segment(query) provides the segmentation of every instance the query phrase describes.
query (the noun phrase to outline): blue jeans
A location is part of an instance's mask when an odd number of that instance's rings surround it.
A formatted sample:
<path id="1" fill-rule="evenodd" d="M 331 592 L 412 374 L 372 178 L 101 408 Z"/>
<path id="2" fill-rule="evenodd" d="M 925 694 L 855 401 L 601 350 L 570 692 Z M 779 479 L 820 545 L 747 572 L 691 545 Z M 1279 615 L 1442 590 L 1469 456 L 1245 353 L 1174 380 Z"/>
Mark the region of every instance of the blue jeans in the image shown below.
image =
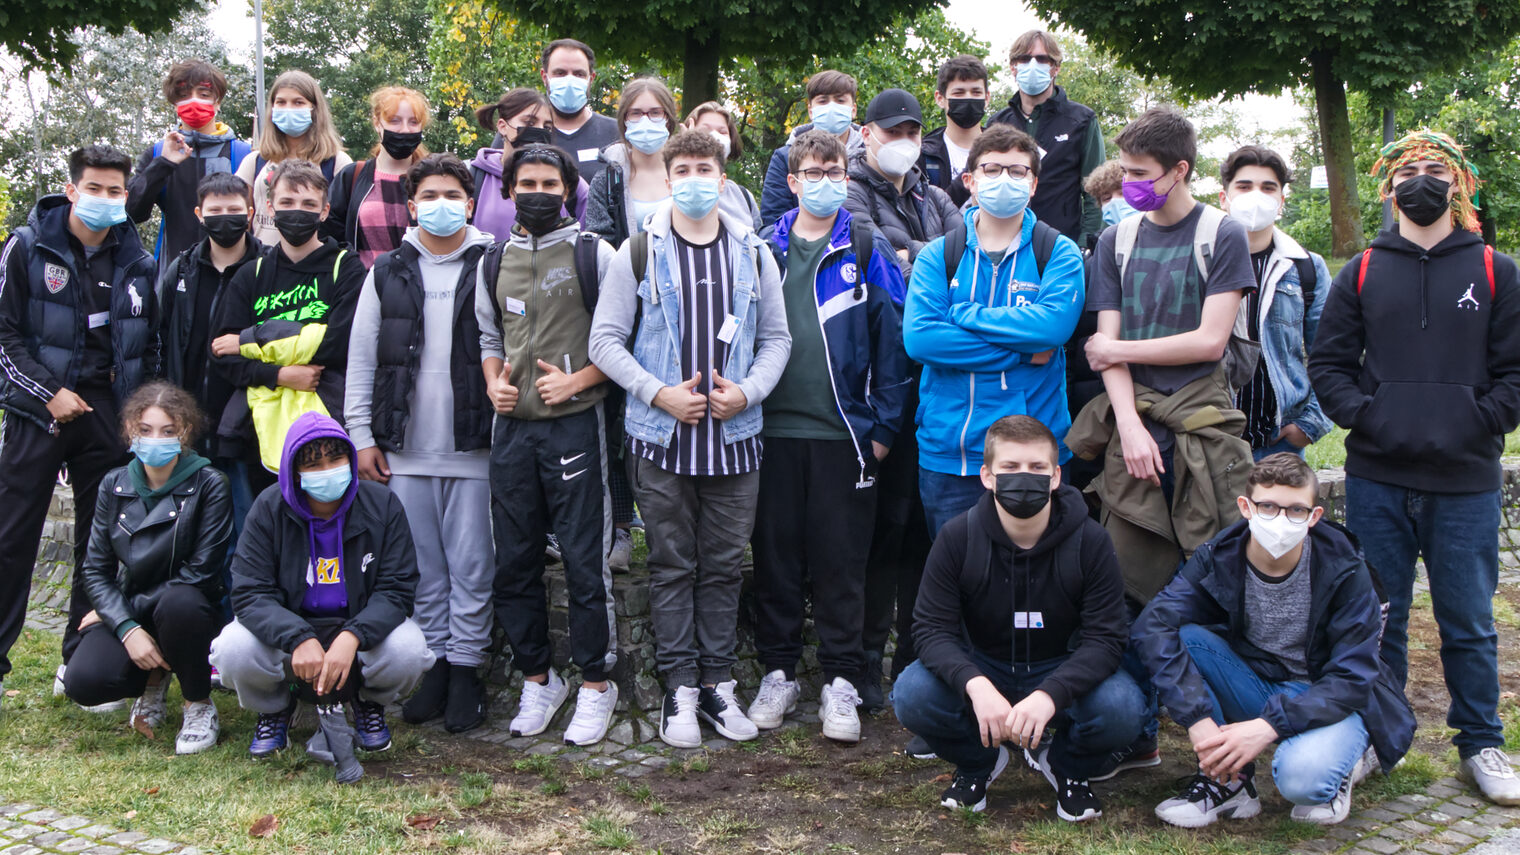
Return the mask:
<path id="1" fill-rule="evenodd" d="M 1085 780 L 1110 765 L 1109 754 L 1130 745 L 1141 730 L 1146 701 L 1132 679 L 1122 668 L 1064 710 L 1058 710 L 1050 725 L 1059 730 L 1050 741 L 1049 761 L 1058 775 Z M 927 742 L 941 758 L 970 774 L 989 774 L 996 763 L 997 747 L 983 747 L 971 700 L 957 687 L 948 686 L 919 661 L 915 661 L 897 678 L 892 693 L 893 706 L 900 723 Z M 1011 666 L 973 650 L 969 654 L 978 667 L 1010 703 L 1016 703 L 1038 688 L 1042 681 L 1063 662 L 1064 658 Z"/>
<path id="2" fill-rule="evenodd" d="M 1274 752 L 1272 773 L 1275 786 L 1284 798 L 1295 805 L 1315 805 L 1329 803 L 1370 742 L 1362 717 L 1354 713 L 1336 723 L 1300 733 L 1281 741 Z M 1262 678 L 1215 633 L 1191 623 L 1180 628 L 1180 639 L 1208 686 L 1214 708 L 1213 719 L 1220 724 L 1246 721 L 1259 717 L 1268 699 L 1276 695 L 1299 696 L 1310 687 L 1303 681 L 1270 682 Z"/>
<path id="3" fill-rule="evenodd" d="M 1413 593 L 1416 556 L 1424 558 L 1441 645 L 1440 652 L 1446 684 L 1451 700 L 1446 724 L 1458 731 L 1453 741 L 1464 758 L 1505 742 L 1497 711 L 1499 690 L 1496 635 L 1491 606 L 1497 588 L 1500 491 L 1472 493 L 1430 493 L 1350 476 L 1346 478 L 1348 528 L 1358 537 L 1369 564 L 1382 581 L 1390 606 L 1381 653 L 1402 684 L 1407 682 L 1408 619 Z"/>
<path id="4" fill-rule="evenodd" d="M 935 539 L 945 523 L 972 508 L 987 490 L 978 476 L 960 476 L 936 472 L 920 467 L 919 472 L 919 485 L 922 504 L 931 539 Z"/>
<path id="5" fill-rule="evenodd" d="M 1262 448 L 1253 448 L 1253 461 L 1259 461 L 1269 455 L 1281 452 L 1289 452 L 1303 458 L 1305 450 L 1296 446 L 1289 439 L 1284 438 Z"/>

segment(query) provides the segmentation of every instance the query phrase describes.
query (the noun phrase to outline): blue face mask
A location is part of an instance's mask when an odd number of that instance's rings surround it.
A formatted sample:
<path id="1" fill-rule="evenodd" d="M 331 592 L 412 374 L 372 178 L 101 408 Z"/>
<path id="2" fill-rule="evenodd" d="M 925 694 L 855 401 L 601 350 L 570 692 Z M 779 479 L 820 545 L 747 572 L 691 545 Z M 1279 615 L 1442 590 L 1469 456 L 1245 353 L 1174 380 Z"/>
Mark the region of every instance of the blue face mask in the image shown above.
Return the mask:
<path id="1" fill-rule="evenodd" d="M 1102 206 L 1102 221 L 1105 226 L 1114 225 L 1133 214 L 1139 213 L 1120 196 L 1116 196 Z"/>
<path id="2" fill-rule="evenodd" d="M 976 187 L 976 198 L 978 207 L 991 216 L 1001 219 L 1008 219 L 1020 215 L 1027 207 L 1031 194 L 1029 179 L 1015 179 L 1005 173 L 993 179 L 979 178 Z"/>
<path id="3" fill-rule="evenodd" d="M 842 134 L 851 127 L 852 120 L 851 109 L 843 104 L 833 103 L 811 107 L 810 117 L 814 127 L 834 135 Z"/>
<path id="4" fill-rule="evenodd" d="M 1027 63 L 1016 67 L 1016 81 L 1019 88 L 1023 93 L 1032 96 L 1040 95 L 1050 88 L 1052 81 L 1052 76 L 1050 66 L 1031 60 Z"/>
<path id="5" fill-rule="evenodd" d="M 332 502 L 341 499 L 346 493 L 352 482 L 352 472 L 349 463 L 331 469 L 301 472 L 300 477 L 301 488 L 311 500 L 322 502 Z"/>
<path id="6" fill-rule="evenodd" d="M 127 218 L 125 210 L 125 197 L 115 200 L 90 195 L 80 192 L 78 199 L 73 206 L 75 215 L 92 231 L 100 231 L 125 222 Z"/>
<path id="7" fill-rule="evenodd" d="M 550 78 L 548 82 L 548 93 L 551 104 L 560 114 L 571 115 L 579 113 L 586 105 L 588 100 L 589 80 L 570 75 L 560 77 Z"/>
<path id="8" fill-rule="evenodd" d="M 182 450 L 181 441 L 176 437 L 156 438 L 138 437 L 133 440 L 131 451 L 145 467 L 163 467 L 175 460 Z"/>
<path id="9" fill-rule="evenodd" d="M 625 138 L 637 150 L 647 155 L 653 155 L 661 150 L 669 137 L 669 130 L 664 120 L 657 120 L 650 118 L 644 118 L 626 124 Z"/>
<path id="10" fill-rule="evenodd" d="M 417 221 L 420 228 L 428 233 L 438 237 L 447 237 L 455 234 L 465 227 L 467 218 L 466 213 L 466 204 L 463 200 L 437 199 L 417 203 Z"/>
<path id="11" fill-rule="evenodd" d="M 295 108 L 274 108 L 271 113 L 271 121 L 280 131 L 289 136 L 298 137 L 303 135 L 312 126 L 312 110 L 308 107 L 297 107 Z"/>
<path id="12" fill-rule="evenodd" d="M 719 180 L 710 178 L 694 177 L 677 180 L 672 185 L 672 196 L 675 206 L 687 217 L 694 220 L 702 219 L 712 212 L 718 202 L 720 191 Z"/>
<path id="13" fill-rule="evenodd" d="M 835 181 L 825 178 L 821 178 L 815 181 L 802 180 L 803 189 L 800 198 L 800 205 L 814 216 L 822 218 L 833 216 L 841 206 L 847 195 L 847 182 L 843 179 Z"/>

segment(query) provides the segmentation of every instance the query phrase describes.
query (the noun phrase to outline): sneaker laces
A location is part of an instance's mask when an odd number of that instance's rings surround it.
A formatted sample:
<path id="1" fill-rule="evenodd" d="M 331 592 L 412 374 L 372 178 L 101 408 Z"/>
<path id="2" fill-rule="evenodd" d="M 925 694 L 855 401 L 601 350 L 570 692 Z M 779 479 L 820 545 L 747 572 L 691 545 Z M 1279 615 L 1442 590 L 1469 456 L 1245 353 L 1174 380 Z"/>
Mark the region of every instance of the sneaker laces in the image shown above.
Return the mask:
<path id="1" fill-rule="evenodd" d="M 688 715 L 695 715 L 699 697 L 699 691 L 677 689 L 673 693 L 676 710 L 676 716 L 681 717 Z"/>
<path id="2" fill-rule="evenodd" d="M 1497 747 L 1489 747 L 1483 749 L 1475 758 L 1477 765 L 1487 775 L 1498 778 L 1511 779 L 1516 777 L 1510 761 L 1506 754 Z"/>
<path id="3" fill-rule="evenodd" d="M 257 721 L 255 735 L 257 739 L 270 739 L 275 737 L 279 731 L 287 726 L 287 713 L 280 713 L 260 714 Z"/>
<path id="4" fill-rule="evenodd" d="M 384 716 L 384 708 L 378 704 L 360 701 L 356 701 L 353 706 L 354 720 L 357 729 L 366 733 L 375 733 L 385 729 Z"/>
<path id="5" fill-rule="evenodd" d="M 551 678 L 546 678 L 544 684 L 529 680 L 525 680 L 520 698 L 520 709 L 525 712 L 530 710 L 540 712 L 547 708 L 549 701 Z"/>
<path id="6" fill-rule="evenodd" d="M 185 709 L 182 729 L 194 732 L 201 732 L 209 730 L 211 723 L 215 716 L 215 706 L 209 702 L 192 703 Z"/>
<path id="7" fill-rule="evenodd" d="M 1223 786 L 1200 771 L 1196 773 L 1189 779 L 1183 794 L 1183 798 L 1190 803 L 1211 799 L 1217 804 L 1228 800 L 1231 796 L 1230 792 Z"/>
<path id="8" fill-rule="evenodd" d="M 1081 796 L 1092 797 L 1092 792 L 1088 781 L 1068 778 L 1065 778 L 1062 793 L 1062 797 L 1068 799 Z"/>
<path id="9" fill-rule="evenodd" d="M 954 791 L 966 792 L 976 795 L 984 793 L 987 785 L 985 777 L 957 771 L 953 776 L 950 789 Z"/>
<path id="10" fill-rule="evenodd" d="M 736 711 L 740 708 L 735 694 L 736 682 L 731 680 L 717 684 L 714 688 L 714 693 L 726 705 L 726 711 Z"/>
<path id="11" fill-rule="evenodd" d="M 830 684 L 822 689 L 830 695 L 829 718 L 846 719 L 853 717 L 855 709 L 861 702 L 858 693 L 853 687 L 843 688 Z"/>

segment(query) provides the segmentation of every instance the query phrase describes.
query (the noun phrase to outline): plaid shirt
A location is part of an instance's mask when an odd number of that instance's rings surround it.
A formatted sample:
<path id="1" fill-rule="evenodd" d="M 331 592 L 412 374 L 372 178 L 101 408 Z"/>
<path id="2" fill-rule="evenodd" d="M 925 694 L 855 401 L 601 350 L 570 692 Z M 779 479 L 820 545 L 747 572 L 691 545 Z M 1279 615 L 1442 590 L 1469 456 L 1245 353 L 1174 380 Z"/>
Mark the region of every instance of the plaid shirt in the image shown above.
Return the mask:
<path id="1" fill-rule="evenodd" d="M 374 174 L 374 184 L 360 204 L 358 218 L 357 241 L 360 259 L 368 269 L 372 267 L 377 256 L 398 248 L 410 223 L 410 217 L 401 175 L 380 172 L 377 168 Z"/>

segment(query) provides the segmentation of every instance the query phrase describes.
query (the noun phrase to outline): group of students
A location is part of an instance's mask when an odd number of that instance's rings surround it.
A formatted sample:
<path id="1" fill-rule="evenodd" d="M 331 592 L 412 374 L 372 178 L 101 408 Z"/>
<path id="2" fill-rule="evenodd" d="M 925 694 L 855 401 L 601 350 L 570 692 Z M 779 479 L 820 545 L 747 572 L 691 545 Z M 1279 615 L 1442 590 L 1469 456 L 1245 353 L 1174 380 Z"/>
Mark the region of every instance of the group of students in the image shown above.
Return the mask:
<path id="1" fill-rule="evenodd" d="M 252 755 L 284 749 L 298 700 L 315 703 L 320 727 L 306 747 L 348 782 L 363 773 L 354 753 L 390 745 L 385 706 L 462 733 L 485 721 L 484 667 L 494 619 L 524 680 L 511 732 L 543 734 L 569 698 L 571 683 L 554 669 L 544 571 L 548 548 L 564 562 L 571 660 L 581 676 L 564 740 L 586 746 L 604 738 L 618 703 L 612 572 L 628 567 L 629 527 L 644 526 L 656 664 L 665 687 L 658 734 L 673 747 L 701 746 L 703 722 L 734 741 L 780 726 L 803 694 L 797 673 L 809 603 L 823 679 L 818 715 L 825 737 L 859 742 L 860 712 L 891 706 L 914 737 L 906 752 L 956 765 L 942 804 L 980 810 L 1014 747 L 1051 782 L 1063 820 L 1101 816 L 1091 782 L 1156 764 L 1159 705 L 1188 730 L 1199 772 L 1157 815 L 1186 828 L 1259 813 L 1253 761 L 1274 742 L 1273 778 L 1298 819 L 1329 824 L 1346 818 L 1353 784 L 1407 752 L 1416 722 L 1403 692 L 1416 557 L 1427 567 L 1462 775 L 1497 803 L 1520 804 L 1520 784 L 1501 749 L 1494 595 L 1503 436 L 1520 424 L 1520 297 L 1515 264 L 1474 235 L 1474 172 L 1449 136 L 1418 131 L 1384 148 L 1375 171 L 1400 218 L 1332 281 L 1324 261 L 1275 227 L 1291 175 L 1279 154 L 1248 144 L 1224 159 L 1218 209 L 1192 197 L 1197 136 L 1181 112 L 1152 108 L 1125 127 L 1109 165 L 1094 114 L 1055 85 L 1063 56 L 1048 32 L 1019 37 L 1008 58 L 1020 91 L 990 122 L 986 65 L 958 56 L 940 70 L 936 98 L 948 125 L 926 135 L 920 104 L 900 88 L 877 93 L 856 125 L 856 82 L 834 70 L 807 81 L 810 120 L 772 155 L 760 201 L 724 174 L 742 144 L 731 112 L 708 102 L 680 122 L 670 89 L 652 77 L 623 85 L 615 120 L 589 108 L 595 53 L 576 40 L 553 41 L 541 55 L 545 93 L 514 89 L 476 115 L 500 140 L 470 163 L 420 148 L 430 110 L 419 93 L 391 86 L 370 98 L 380 143 L 367 161 L 347 159 L 316 81 L 296 70 L 276 79 L 256 151 L 215 121 L 226 79 L 200 60 L 174 65 L 163 89 L 182 122 L 137 163 L 104 145 L 74 151 L 64 194 L 43 199 L 0 258 L 0 405 L 7 411 L 0 463 L 1 650 L 17 639 L 53 474 L 67 463 L 75 495 L 78 564 L 57 690 L 94 709 L 131 697 L 134 727 L 162 727 L 171 673 L 186 700 L 176 751 L 193 754 L 217 743 L 211 672 L 258 716 Z M 1315 476 L 1301 454 L 1335 423 L 1347 427 L 1347 528 L 1321 518 Z M 765 674 L 746 707 L 733 675 L 743 554 L 754 545 L 755 644 Z M 127 220 L 163 212 L 157 262 Z"/>

